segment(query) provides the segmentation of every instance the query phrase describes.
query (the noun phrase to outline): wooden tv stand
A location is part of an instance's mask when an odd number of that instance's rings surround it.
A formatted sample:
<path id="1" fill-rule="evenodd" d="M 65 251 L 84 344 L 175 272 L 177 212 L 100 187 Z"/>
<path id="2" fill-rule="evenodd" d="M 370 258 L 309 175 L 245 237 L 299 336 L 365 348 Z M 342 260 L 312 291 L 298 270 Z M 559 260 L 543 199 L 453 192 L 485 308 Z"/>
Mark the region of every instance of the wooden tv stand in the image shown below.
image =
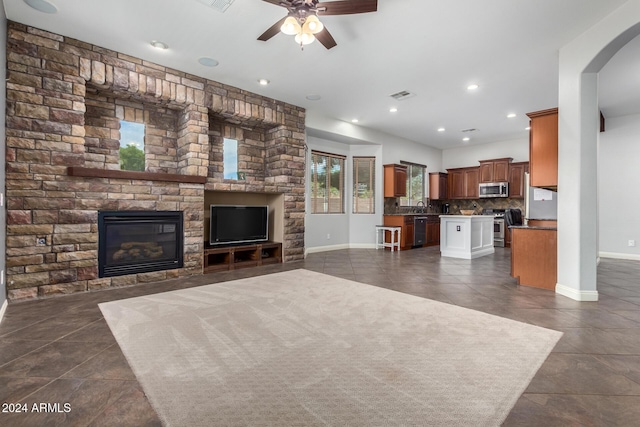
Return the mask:
<path id="1" fill-rule="evenodd" d="M 282 262 L 282 244 L 274 242 L 265 242 L 263 243 L 242 245 L 224 246 L 211 246 L 205 245 L 204 256 L 203 273 L 232 270 Z"/>

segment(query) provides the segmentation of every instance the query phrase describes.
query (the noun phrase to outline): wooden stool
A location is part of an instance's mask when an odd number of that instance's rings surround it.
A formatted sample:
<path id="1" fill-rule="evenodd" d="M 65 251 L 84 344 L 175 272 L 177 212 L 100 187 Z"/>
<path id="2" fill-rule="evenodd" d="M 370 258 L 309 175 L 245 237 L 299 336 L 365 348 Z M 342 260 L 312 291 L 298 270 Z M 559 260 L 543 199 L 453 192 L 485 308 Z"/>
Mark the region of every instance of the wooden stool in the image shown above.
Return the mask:
<path id="1" fill-rule="evenodd" d="M 392 250 L 390 251 L 393 252 L 395 247 L 399 252 L 400 250 L 401 227 L 397 226 L 392 226 L 376 225 L 376 249 L 388 247 Z M 385 235 L 386 231 L 390 232 L 391 237 L 390 242 L 386 242 Z M 395 237 L 397 232 L 397 240 Z"/>

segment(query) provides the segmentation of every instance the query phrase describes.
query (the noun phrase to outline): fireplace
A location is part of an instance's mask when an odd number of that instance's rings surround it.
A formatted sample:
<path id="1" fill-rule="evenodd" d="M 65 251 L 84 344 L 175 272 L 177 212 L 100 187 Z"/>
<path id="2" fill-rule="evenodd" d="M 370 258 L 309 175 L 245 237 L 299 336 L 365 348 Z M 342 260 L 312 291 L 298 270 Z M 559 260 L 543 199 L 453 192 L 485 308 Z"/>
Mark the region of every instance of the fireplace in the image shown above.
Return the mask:
<path id="1" fill-rule="evenodd" d="M 99 277 L 108 277 L 173 269 L 183 268 L 183 213 L 172 211 L 100 211 L 98 217 L 99 240 L 98 245 L 98 255 Z"/>

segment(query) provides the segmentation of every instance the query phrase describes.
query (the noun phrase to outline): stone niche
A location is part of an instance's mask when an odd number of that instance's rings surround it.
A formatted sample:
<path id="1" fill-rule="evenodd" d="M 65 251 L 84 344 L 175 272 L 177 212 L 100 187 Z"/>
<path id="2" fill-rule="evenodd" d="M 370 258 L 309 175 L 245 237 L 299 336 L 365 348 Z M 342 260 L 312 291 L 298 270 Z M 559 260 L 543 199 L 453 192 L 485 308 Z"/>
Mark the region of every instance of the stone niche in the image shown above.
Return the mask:
<path id="1" fill-rule="evenodd" d="M 7 43 L 7 118 L 6 123 L 7 251 L 6 258 L 8 299 L 16 300 L 150 282 L 202 273 L 208 205 L 213 200 L 243 200 L 264 200 L 274 209 L 276 220 L 274 240 L 283 242 L 283 258 L 285 262 L 303 259 L 304 231 L 305 111 L 301 108 L 66 37 L 9 21 Z M 101 278 L 98 273 L 98 239 L 97 220 L 99 211 L 157 211 L 182 211 L 184 215 L 184 267 L 179 269 Z M 119 171 L 120 120 L 145 123 L 145 172 Z M 226 137 L 238 139 L 239 170 L 247 177 L 242 181 L 223 179 L 222 139 Z"/>

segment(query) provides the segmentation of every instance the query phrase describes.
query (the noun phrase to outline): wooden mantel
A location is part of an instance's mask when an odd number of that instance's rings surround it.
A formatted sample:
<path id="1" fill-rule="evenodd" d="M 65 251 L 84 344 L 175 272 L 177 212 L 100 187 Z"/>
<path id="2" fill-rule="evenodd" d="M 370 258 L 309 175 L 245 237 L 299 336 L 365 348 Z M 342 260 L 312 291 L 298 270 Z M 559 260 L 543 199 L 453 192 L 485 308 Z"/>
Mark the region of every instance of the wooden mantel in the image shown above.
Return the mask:
<path id="1" fill-rule="evenodd" d="M 82 177 L 107 178 L 116 179 L 127 179 L 151 181 L 177 182 L 184 183 L 189 183 L 206 184 L 207 177 L 189 175 L 173 174 L 148 172 L 115 170 L 79 167 L 68 167 L 67 172 L 69 176 Z"/>

